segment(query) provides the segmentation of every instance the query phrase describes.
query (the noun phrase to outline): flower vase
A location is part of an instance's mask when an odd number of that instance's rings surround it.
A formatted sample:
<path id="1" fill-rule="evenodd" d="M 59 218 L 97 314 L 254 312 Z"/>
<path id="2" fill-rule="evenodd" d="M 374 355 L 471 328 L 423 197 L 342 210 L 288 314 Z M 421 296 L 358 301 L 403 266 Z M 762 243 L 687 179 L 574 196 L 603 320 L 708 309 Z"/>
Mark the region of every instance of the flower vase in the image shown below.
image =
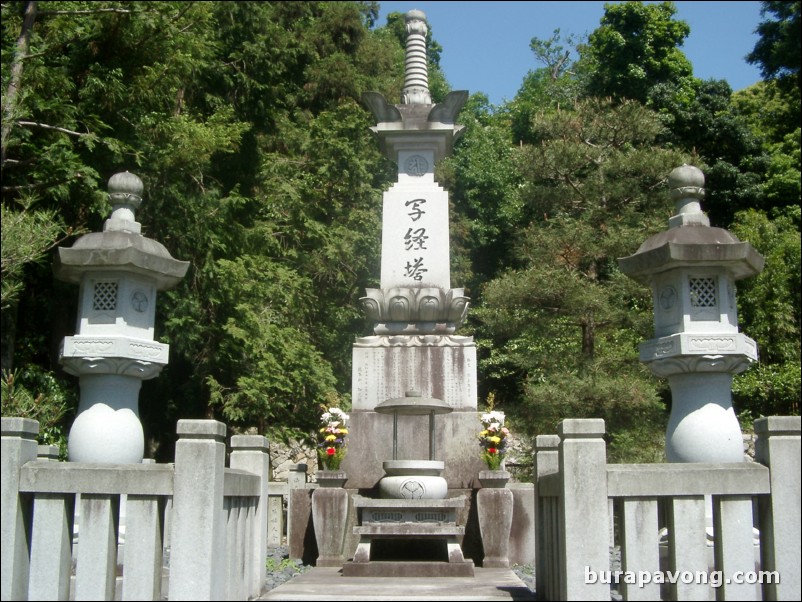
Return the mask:
<path id="1" fill-rule="evenodd" d="M 505 470 L 488 470 L 479 472 L 479 479 L 482 487 L 477 494 L 477 509 L 480 531 L 484 553 L 483 568 L 509 568 L 509 547 L 513 513 L 513 493 L 505 487 L 511 475 Z"/>
<path id="2" fill-rule="evenodd" d="M 322 470 L 317 473 L 318 488 L 312 492 L 312 516 L 318 551 L 316 566 L 321 567 L 339 567 L 344 564 L 343 549 L 347 522 L 348 506 L 348 492 L 342 487 L 347 479 L 346 472 Z"/>
<path id="3" fill-rule="evenodd" d="M 318 471 L 316 475 L 316 479 L 319 487 L 326 488 L 342 488 L 347 480 L 347 476 L 345 472 L 338 470 L 323 469 Z"/>
<path id="4" fill-rule="evenodd" d="M 483 488 L 504 488 L 509 480 L 510 478 L 510 473 L 503 469 L 499 469 L 495 470 L 484 470 L 479 472 L 479 480 Z"/>

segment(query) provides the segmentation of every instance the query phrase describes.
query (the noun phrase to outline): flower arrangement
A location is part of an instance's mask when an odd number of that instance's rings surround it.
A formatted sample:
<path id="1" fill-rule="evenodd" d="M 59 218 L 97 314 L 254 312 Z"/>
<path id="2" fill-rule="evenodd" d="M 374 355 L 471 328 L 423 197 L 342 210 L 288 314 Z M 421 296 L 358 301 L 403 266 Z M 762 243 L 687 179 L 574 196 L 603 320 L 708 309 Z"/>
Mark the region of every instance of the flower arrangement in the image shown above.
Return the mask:
<path id="1" fill-rule="evenodd" d="M 482 449 L 481 455 L 490 470 L 498 470 L 501 466 L 508 448 L 508 443 L 511 438 L 509 430 L 504 425 L 505 416 L 503 412 L 491 410 L 480 417 L 483 429 L 479 434 L 480 445 Z"/>
<path id="2" fill-rule="evenodd" d="M 329 470 L 338 470 L 346 452 L 346 443 L 345 438 L 348 433 L 347 424 L 349 417 L 342 409 L 331 407 L 323 412 L 321 419 L 321 427 L 319 431 L 318 456 L 320 467 Z"/>

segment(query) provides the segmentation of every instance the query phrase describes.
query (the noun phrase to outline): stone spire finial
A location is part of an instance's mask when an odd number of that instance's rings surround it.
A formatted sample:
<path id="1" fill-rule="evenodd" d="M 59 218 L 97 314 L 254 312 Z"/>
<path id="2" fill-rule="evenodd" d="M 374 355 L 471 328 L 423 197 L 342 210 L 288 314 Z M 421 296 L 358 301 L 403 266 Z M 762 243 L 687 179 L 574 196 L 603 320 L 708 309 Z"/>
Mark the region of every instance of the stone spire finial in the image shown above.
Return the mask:
<path id="1" fill-rule="evenodd" d="M 104 231 L 124 231 L 136 233 L 141 233 L 141 225 L 135 221 L 135 212 L 141 204 L 144 187 L 142 180 L 134 174 L 127 171 L 113 175 L 106 186 L 112 206 L 112 213 L 109 219 L 104 223 Z"/>
<path id="2" fill-rule="evenodd" d="M 426 37 L 428 31 L 425 14 L 418 10 L 411 10 L 405 16 L 407 37 L 406 44 L 405 77 L 401 100 L 401 104 L 423 104 L 428 105 L 432 104 L 428 83 L 428 71 Z"/>
<path id="3" fill-rule="evenodd" d="M 695 166 L 684 164 L 680 167 L 676 168 L 670 173 L 668 178 L 671 198 L 675 205 L 676 215 L 669 219 L 669 228 L 692 225 L 710 226 L 710 221 L 706 214 L 702 211 L 700 201 L 705 197 L 705 178 L 703 172 Z"/>

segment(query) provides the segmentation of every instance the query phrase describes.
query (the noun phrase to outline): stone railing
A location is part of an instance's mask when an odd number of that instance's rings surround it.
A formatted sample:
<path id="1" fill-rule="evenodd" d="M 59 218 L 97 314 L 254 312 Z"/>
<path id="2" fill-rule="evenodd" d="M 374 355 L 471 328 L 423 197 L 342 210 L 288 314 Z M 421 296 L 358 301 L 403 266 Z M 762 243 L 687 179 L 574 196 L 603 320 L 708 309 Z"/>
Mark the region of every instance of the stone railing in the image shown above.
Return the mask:
<path id="1" fill-rule="evenodd" d="M 537 591 L 542 600 L 611 600 L 611 589 L 617 589 L 625 600 L 712 600 L 716 599 L 765 600 L 800 600 L 800 417 L 771 417 L 755 421 L 757 463 L 607 465 L 603 420 L 566 420 L 560 425 L 559 434 L 537 437 L 536 468 Z"/>
<path id="2" fill-rule="evenodd" d="M 38 423 L 29 419 L 3 417 L 2 422 L 2 600 L 86 599 L 99 600 L 127 599 L 158 600 L 203 600 L 248 599 L 259 595 L 264 584 L 267 541 L 269 462 L 265 437 L 239 434 L 231 438 L 230 468 L 226 468 L 225 424 L 206 420 L 179 420 L 174 464 L 83 464 L 37 459 Z M 125 498 L 125 540 L 121 562 L 118 556 L 121 496 Z M 75 506 L 80 522 L 77 544 L 73 546 Z"/>

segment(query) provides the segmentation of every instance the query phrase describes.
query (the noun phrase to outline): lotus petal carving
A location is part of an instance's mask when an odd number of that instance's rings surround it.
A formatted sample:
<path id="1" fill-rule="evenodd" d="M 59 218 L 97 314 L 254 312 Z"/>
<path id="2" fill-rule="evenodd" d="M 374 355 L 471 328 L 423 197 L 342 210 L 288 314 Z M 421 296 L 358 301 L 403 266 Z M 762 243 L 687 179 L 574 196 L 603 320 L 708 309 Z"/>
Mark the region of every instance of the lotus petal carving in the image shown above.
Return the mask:
<path id="1" fill-rule="evenodd" d="M 364 297 L 359 300 L 361 307 L 365 314 L 371 321 L 375 322 L 379 321 L 381 313 L 380 312 L 380 308 L 378 303 L 375 299 L 368 297 Z"/>
<path id="2" fill-rule="evenodd" d="M 452 333 L 459 327 L 466 317 L 469 305 L 469 298 L 464 296 L 464 289 L 416 288 L 394 288 L 390 289 L 366 289 L 366 297 L 360 298 L 360 304 L 369 319 L 374 322 L 374 333 L 379 334 L 413 334 L 430 333 L 447 334 Z"/>
<path id="3" fill-rule="evenodd" d="M 440 300 L 432 296 L 427 296 L 420 300 L 419 309 L 419 317 L 421 321 L 434 322 L 438 321 L 440 306 Z"/>
<path id="4" fill-rule="evenodd" d="M 401 295 L 397 295 L 392 297 L 387 305 L 387 313 L 389 321 L 409 321 L 408 316 L 410 316 L 410 300 Z"/>

